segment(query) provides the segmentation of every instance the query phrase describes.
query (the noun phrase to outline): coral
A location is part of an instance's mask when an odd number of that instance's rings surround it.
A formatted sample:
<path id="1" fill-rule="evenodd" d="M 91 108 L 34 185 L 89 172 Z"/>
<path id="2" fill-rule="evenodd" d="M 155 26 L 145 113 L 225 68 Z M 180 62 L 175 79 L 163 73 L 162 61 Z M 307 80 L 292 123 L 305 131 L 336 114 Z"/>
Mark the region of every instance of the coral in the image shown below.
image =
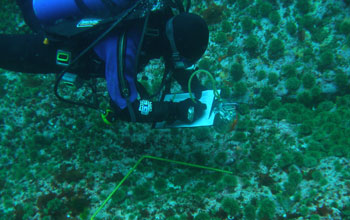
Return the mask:
<path id="1" fill-rule="evenodd" d="M 255 18 L 255 19 L 259 17 L 259 11 L 257 6 L 255 5 L 251 5 L 253 6 L 249 7 L 248 14 L 251 16 L 249 17 Z"/>
<path id="2" fill-rule="evenodd" d="M 350 34 L 350 19 L 344 19 L 341 23 L 339 27 L 339 31 L 343 34 L 348 35 Z"/>
<path id="3" fill-rule="evenodd" d="M 243 49 L 248 52 L 250 56 L 255 57 L 259 54 L 259 42 L 257 36 L 253 35 L 249 35 L 247 39 L 245 39 Z"/>
<path id="4" fill-rule="evenodd" d="M 315 57 L 312 47 L 308 47 L 304 49 L 303 52 L 303 56 L 301 57 L 303 61 L 307 63 L 308 62 L 315 59 Z"/>
<path id="5" fill-rule="evenodd" d="M 224 165 L 227 161 L 228 157 L 226 152 L 220 152 L 216 154 L 214 158 L 215 163 L 219 165 Z"/>
<path id="6" fill-rule="evenodd" d="M 61 199 L 55 198 L 51 200 L 47 203 L 46 210 L 45 208 L 44 212 L 46 215 L 55 216 L 57 218 L 59 218 L 59 216 L 63 217 L 66 212 L 65 208 L 66 208 L 64 204 Z"/>
<path id="7" fill-rule="evenodd" d="M 225 20 L 223 22 L 222 20 L 221 26 L 221 30 L 226 33 L 230 33 L 232 30 L 232 25 L 229 21 Z"/>
<path id="8" fill-rule="evenodd" d="M 296 66 L 292 64 L 286 64 L 288 65 L 284 65 L 282 68 L 282 75 L 288 78 L 292 77 L 296 77 L 297 75 L 297 73 Z"/>
<path id="9" fill-rule="evenodd" d="M 317 170 L 313 171 L 311 175 L 312 175 L 312 179 L 317 182 L 321 181 L 321 180 L 323 177 L 323 175 L 321 171 L 320 170 Z"/>
<path id="10" fill-rule="evenodd" d="M 268 74 L 268 80 L 269 84 L 273 85 L 274 86 L 278 84 L 279 80 L 279 75 L 277 73 L 273 72 L 272 72 Z"/>
<path id="11" fill-rule="evenodd" d="M 304 74 L 302 78 L 303 87 L 307 89 L 308 89 L 312 88 L 315 84 L 316 83 L 316 79 L 314 75 L 308 72 L 309 73 Z"/>
<path id="12" fill-rule="evenodd" d="M 284 55 L 284 47 L 285 47 L 282 41 L 279 39 L 274 38 L 274 39 L 271 40 L 268 47 L 268 55 L 269 59 L 273 60 L 277 60 L 283 57 Z"/>
<path id="13" fill-rule="evenodd" d="M 299 22 L 300 27 L 304 28 L 312 33 L 315 31 L 316 31 L 317 25 L 317 21 L 315 17 L 309 14 L 302 16 Z"/>
<path id="14" fill-rule="evenodd" d="M 227 86 L 223 86 L 221 89 L 220 93 L 220 97 L 222 97 L 224 99 L 230 98 L 231 96 L 231 89 Z"/>
<path id="15" fill-rule="evenodd" d="M 307 107 L 311 107 L 315 105 L 313 102 L 313 98 L 310 92 L 308 91 L 304 91 L 300 93 L 297 96 L 297 101 L 303 104 Z"/>
<path id="16" fill-rule="evenodd" d="M 250 33 L 255 27 L 255 25 L 253 21 L 250 17 L 246 16 L 241 19 L 241 23 L 242 31 L 245 33 Z"/>
<path id="17" fill-rule="evenodd" d="M 285 83 L 286 89 L 290 92 L 295 92 L 299 88 L 301 83 L 299 79 L 295 77 L 290 77 L 292 78 L 288 78 L 286 81 L 286 85 Z"/>
<path id="18" fill-rule="evenodd" d="M 268 108 L 265 108 L 262 113 L 263 118 L 270 119 L 272 119 L 274 115 L 272 110 Z"/>
<path id="19" fill-rule="evenodd" d="M 204 57 L 199 61 L 198 66 L 201 70 L 202 69 L 209 71 L 211 70 L 212 62 L 209 58 L 205 57 Z"/>
<path id="20" fill-rule="evenodd" d="M 258 163 L 260 163 L 263 156 L 265 150 L 265 146 L 261 145 L 259 145 L 257 146 L 251 150 L 250 155 L 250 159 L 255 162 Z"/>
<path id="21" fill-rule="evenodd" d="M 4 89 L 4 85 L 7 83 L 7 79 L 6 76 L 2 75 L 0 75 L 0 98 L 3 98 L 6 94 L 7 92 L 5 88 Z"/>
<path id="22" fill-rule="evenodd" d="M 240 131 L 236 131 L 233 137 L 233 140 L 240 142 L 243 142 L 247 140 L 247 137 L 245 133 Z"/>
<path id="23" fill-rule="evenodd" d="M 243 96 L 247 93 L 248 89 L 246 83 L 242 82 L 237 82 L 236 84 L 235 82 L 234 89 L 234 95 L 237 96 Z"/>
<path id="24" fill-rule="evenodd" d="M 51 143 L 52 141 L 48 136 L 40 134 L 35 134 L 30 141 L 30 145 L 29 147 L 34 150 L 40 150 L 40 149 L 48 147 Z"/>
<path id="25" fill-rule="evenodd" d="M 266 86 L 262 88 L 261 91 L 261 96 L 265 101 L 267 103 L 274 99 L 274 94 L 275 96 L 273 88 L 269 86 Z"/>
<path id="26" fill-rule="evenodd" d="M 260 81 L 264 79 L 265 79 L 267 74 L 266 75 L 266 71 L 262 70 L 258 71 L 256 73 L 257 80 Z"/>
<path id="27" fill-rule="evenodd" d="M 257 215 L 259 220 L 260 219 L 262 220 L 265 219 L 274 219 L 275 214 L 276 212 L 276 208 L 274 202 L 266 198 L 261 201 L 260 202 L 258 211 Z"/>
<path id="28" fill-rule="evenodd" d="M 250 204 L 249 204 L 245 206 L 244 209 L 244 217 L 248 220 L 255 220 L 256 218 L 256 207 Z"/>
<path id="29" fill-rule="evenodd" d="M 150 187 L 151 187 L 150 183 L 147 182 L 142 184 L 135 186 L 133 190 L 133 195 L 135 199 L 139 201 L 144 200 L 148 198 L 152 195 Z"/>
<path id="30" fill-rule="evenodd" d="M 295 171 L 293 171 L 289 173 L 288 176 L 288 182 L 289 182 L 293 185 L 297 185 L 295 186 L 299 185 L 302 180 L 302 176 L 299 172 Z"/>
<path id="31" fill-rule="evenodd" d="M 254 2 L 254 0 L 236 0 L 238 6 L 240 10 L 243 10 L 244 9 Z"/>
<path id="32" fill-rule="evenodd" d="M 167 187 L 167 181 L 163 178 L 158 178 L 154 183 L 154 188 L 159 191 L 162 191 L 166 189 Z"/>
<path id="33" fill-rule="evenodd" d="M 332 146 L 330 150 L 330 154 L 338 157 L 349 157 L 350 155 L 350 151 L 348 146 L 346 145 L 340 144 L 336 144 Z"/>
<path id="34" fill-rule="evenodd" d="M 333 52 L 329 50 L 325 50 L 320 54 L 320 58 L 317 63 L 318 67 L 319 70 L 323 72 L 323 71 L 328 70 L 333 68 L 335 64 L 335 60 Z"/>
<path id="35" fill-rule="evenodd" d="M 274 11 L 270 12 L 268 17 L 272 24 L 277 25 L 278 25 L 278 24 L 281 20 L 281 18 L 278 11 Z"/>
<path id="36" fill-rule="evenodd" d="M 125 200 L 125 199 L 127 195 L 126 191 L 122 189 L 118 189 L 114 195 L 113 195 L 111 199 L 112 199 L 112 201 L 113 205 L 118 204 Z"/>
<path id="37" fill-rule="evenodd" d="M 232 44 L 228 46 L 227 49 L 226 55 L 228 56 L 232 56 L 237 53 L 238 49 L 238 47 L 234 45 L 232 45 Z"/>
<path id="38" fill-rule="evenodd" d="M 264 108 L 268 103 L 260 96 L 259 96 L 255 98 L 254 101 L 254 107 L 257 108 Z"/>
<path id="39" fill-rule="evenodd" d="M 217 5 L 218 4 L 212 3 L 209 6 L 208 4 L 208 8 L 202 12 L 203 17 L 205 21 L 209 24 L 214 24 L 218 23 L 222 21 L 222 18 L 225 7 Z"/>
<path id="40" fill-rule="evenodd" d="M 201 151 L 196 151 L 191 154 L 191 159 L 192 159 L 194 163 L 202 164 L 206 164 L 208 159 L 208 155 Z"/>
<path id="41" fill-rule="evenodd" d="M 62 164 L 59 171 L 56 173 L 54 177 L 57 182 L 61 183 L 66 181 L 66 182 L 70 183 L 74 182 L 78 182 L 86 176 L 87 175 L 80 170 L 79 170 L 66 164 Z"/>
<path id="42" fill-rule="evenodd" d="M 238 180 L 236 176 L 230 175 L 225 175 L 222 180 L 223 180 L 223 183 L 230 188 L 234 188 L 233 189 L 237 187 L 238 184 Z"/>
<path id="43" fill-rule="evenodd" d="M 200 212 L 199 215 L 198 213 L 194 219 L 195 220 L 210 220 L 211 218 L 209 214 L 204 212 Z"/>
<path id="44" fill-rule="evenodd" d="M 305 136 L 311 135 L 313 130 L 313 125 L 312 121 L 304 121 L 298 128 L 298 135 L 302 137 Z"/>
<path id="45" fill-rule="evenodd" d="M 226 33 L 222 32 L 218 32 L 216 33 L 215 42 L 219 44 L 223 44 L 227 43 L 227 37 Z"/>
<path id="46" fill-rule="evenodd" d="M 315 157 L 311 156 L 305 155 L 303 159 L 303 162 L 304 166 L 310 168 L 314 167 L 318 165 L 318 161 Z"/>
<path id="47" fill-rule="evenodd" d="M 224 211 L 229 215 L 234 216 L 238 215 L 240 210 L 239 203 L 234 199 L 229 197 L 225 197 L 221 202 L 221 206 Z"/>
<path id="48" fill-rule="evenodd" d="M 327 112 L 334 108 L 335 104 L 331 101 L 324 101 L 320 103 L 319 104 L 317 107 L 317 112 Z"/>
<path id="49" fill-rule="evenodd" d="M 312 220 L 320 220 L 321 219 L 319 215 L 314 214 L 312 215 L 311 215 L 309 219 Z"/>
<path id="50" fill-rule="evenodd" d="M 286 24 L 286 30 L 288 33 L 288 34 L 292 35 L 292 36 L 296 34 L 297 28 L 296 24 L 294 23 L 296 22 L 288 21 Z"/>
<path id="51" fill-rule="evenodd" d="M 295 5 L 298 10 L 303 14 L 305 14 L 311 11 L 312 9 L 312 5 L 309 0 L 297 0 L 296 5 Z"/>
<path id="52" fill-rule="evenodd" d="M 244 76 L 244 72 L 242 64 L 236 63 L 235 63 L 231 65 L 230 73 L 233 80 L 234 81 L 238 81 Z"/>
<path id="53" fill-rule="evenodd" d="M 173 184 L 179 186 L 183 188 L 186 185 L 190 179 L 188 175 L 181 173 L 177 174 L 176 174 L 173 179 Z"/>
<path id="54" fill-rule="evenodd" d="M 257 1 L 257 5 L 259 12 L 260 16 L 264 17 L 268 17 L 271 12 L 272 12 L 273 8 L 273 6 L 267 1 L 263 0 L 259 0 Z"/>
<path id="55" fill-rule="evenodd" d="M 312 41 L 316 42 L 317 43 L 321 43 L 331 34 L 324 28 L 317 28 L 312 34 Z"/>
<path id="56" fill-rule="evenodd" d="M 282 105 L 281 101 L 277 99 L 274 99 L 270 101 L 269 104 L 269 108 L 273 111 L 275 111 L 281 107 Z"/>
<path id="57" fill-rule="evenodd" d="M 210 139 L 211 135 L 210 134 L 210 130 L 206 127 L 199 127 L 201 128 L 197 128 L 193 134 L 195 138 L 199 141 L 204 141 Z"/>
<path id="58" fill-rule="evenodd" d="M 245 115 L 249 113 L 250 109 L 248 104 L 243 103 L 243 104 L 240 105 L 238 109 L 238 111 L 241 115 Z"/>
<path id="59" fill-rule="evenodd" d="M 38 209 L 39 207 L 39 211 L 43 216 L 47 216 L 47 215 L 51 216 L 56 219 L 59 219 L 64 217 L 67 211 L 65 206 L 62 201 L 63 200 L 58 199 L 56 194 L 52 193 L 50 193 L 48 194 L 42 195 L 38 197 L 37 204 Z"/>
<path id="60" fill-rule="evenodd" d="M 293 164 L 294 160 L 294 155 L 288 152 L 283 152 L 281 156 L 279 161 L 278 162 L 279 167 L 283 169 L 285 169 L 289 167 L 289 166 Z"/>
<path id="61" fill-rule="evenodd" d="M 273 166 L 275 164 L 276 154 L 274 152 L 270 151 L 266 152 L 264 152 L 261 160 L 263 164 L 269 168 Z"/>
<path id="62" fill-rule="evenodd" d="M 342 71 L 337 71 L 335 77 L 335 83 L 340 92 L 343 94 L 347 93 L 349 90 L 349 76 L 345 73 Z"/>

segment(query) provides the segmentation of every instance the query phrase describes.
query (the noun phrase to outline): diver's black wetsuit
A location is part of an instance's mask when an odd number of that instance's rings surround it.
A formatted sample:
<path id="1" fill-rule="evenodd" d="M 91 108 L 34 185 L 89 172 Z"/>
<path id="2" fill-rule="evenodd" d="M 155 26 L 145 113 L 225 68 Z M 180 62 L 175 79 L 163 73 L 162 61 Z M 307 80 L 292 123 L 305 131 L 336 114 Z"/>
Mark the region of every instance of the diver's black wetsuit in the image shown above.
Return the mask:
<path id="1" fill-rule="evenodd" d="M 69 41 L 62 41 L 50 40 L 48 44 L 44 44 L 45 35 L 40 33 L 40 26 L 34 21 L 30 21 L 33 17 L 33 11 L 23 10 L 25 19 L 32 29 L 39 31 L 39 33 L 22 35 L 14 35 L 0 34 L 0 68 L 18 72 L 33 73 L 60 73 L 65 67 L 56 64 L 56 60 L 57 50 L 64 49 L 72 53 L 72 60 L 76 56 L 91 43 L 94 39 L 82 37 L 73 39 Z M 181 105 L 168 102 L 153 102 L 152 112 L 148 115 L 142 115 L 138 109 L 141 101 L 137 100 L 130 104 L 134 110 L 136 121 L 143 122 L 151 122 L 167 120 L 174 120 L 178 119 L 179 113 L 183 108 L 188 108 L 187 103 Z M 69 71 L 78 75 L 83 78 L 98 77 L 104 77 L 105 71 L 105 65 L 103 61 L 99 59 L 94 51 L 90 50 L 87 54 L 80 58 L 78 62 L 71 67 Z M 166 46 L 166 37 L 162 35 L 157 37 L 145 35 L 139 59 L 139 71 L 150 59 L 157 58 L 166 55 L 170 55 L 170 52 Z M 169 17 L 161 13 L 154 13 L 149 20 L 149 24 L 159 28 L 164 28 L 166 21 Z M 186 91 L 188 81 L 190 73 L 185 74 L 174 71 L 173 78 L 178 81 L 182 88 Z M 118 119 L 130 121 L 131 118 L 129 108 L 121 109 L 112 102 Z M 199 96 L 200 92 L 205 89 L 200 83 L 196 76 L 192 82 L 193 91 Z M 27 1 L 18 0 L 21 8 L 26 7 Z M 165 61 L 168 62 L 167 56 L 165 56 Z"/>
<path id="2" fill-rule="evenodd" d="M 42 74 L 49 73 L 58 73 L 64 69 L 64 67 L 56 64 L 56 58 L 57 50 L 65 48 L 71 52 L 73 57 L 86 47 L 87 43 L 71 42 L 58 42 L 53 41 L 46 45 L 43 43 L 45 38 L 43 34 L 13 34 L 15 35 L 0 34 L 0 67 L 12 71 L 30 73 L 38 73 Z M 73 66 L 70 71 L 75 73 L 82 77 L 85 77 L 98 74 L 100 77 L 104 77 L 104 65 L 92 51 L 91 51 L 80 59 L 78 65 Z"/>

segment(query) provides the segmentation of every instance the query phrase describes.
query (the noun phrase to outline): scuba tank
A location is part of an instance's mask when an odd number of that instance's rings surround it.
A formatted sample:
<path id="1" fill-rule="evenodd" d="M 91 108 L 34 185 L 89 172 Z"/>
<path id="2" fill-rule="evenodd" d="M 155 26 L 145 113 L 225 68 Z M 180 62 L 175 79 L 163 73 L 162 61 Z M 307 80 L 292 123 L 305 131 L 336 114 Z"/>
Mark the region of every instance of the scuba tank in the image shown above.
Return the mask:
<path id="1" fill-rule="evenodd" d="M 120 12 L 133 5 L 133 4 L 139 0 L 48 0 L 33 0 L 33 7 L 34 13 L 37 19 L 43 24 L 54 24 L 57 20 L 75 17 L 81 18 L 82 17 L 99 15 L 100 16 L 107 16 L 112 13 L 114 14 Z"/>

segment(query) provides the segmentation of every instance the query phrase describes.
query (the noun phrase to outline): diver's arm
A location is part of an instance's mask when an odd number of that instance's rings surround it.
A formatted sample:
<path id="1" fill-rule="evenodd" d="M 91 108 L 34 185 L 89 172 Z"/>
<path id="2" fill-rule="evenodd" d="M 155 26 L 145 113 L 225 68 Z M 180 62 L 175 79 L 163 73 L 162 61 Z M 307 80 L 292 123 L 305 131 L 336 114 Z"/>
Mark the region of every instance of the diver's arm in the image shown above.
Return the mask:
<path id="1" fill-rule="evenodd" d="M 194 110 L 194 118 L 191 120 L 196 120 L 203 112 L 206 107 L 205 105 L 199 102 L 195 103 L 192 100 L 188 99 L 181 102 L 176 103 L 172 102 L 150 102 L 146 100 L 138 100 L 134 101 L 131 105 L 134 112 L 135 118 L 137 122 L 157 122 L 164 121 L 173 122 L 177 120 L 188 122 L 192 122 L 191 121 L 188 116 L 189 110 L 192 106 Z M 130 113 L 128 108 L 120 109 L 113 104 L 114 110 L 115 118 L 125 121 L 131 121 Z"/>

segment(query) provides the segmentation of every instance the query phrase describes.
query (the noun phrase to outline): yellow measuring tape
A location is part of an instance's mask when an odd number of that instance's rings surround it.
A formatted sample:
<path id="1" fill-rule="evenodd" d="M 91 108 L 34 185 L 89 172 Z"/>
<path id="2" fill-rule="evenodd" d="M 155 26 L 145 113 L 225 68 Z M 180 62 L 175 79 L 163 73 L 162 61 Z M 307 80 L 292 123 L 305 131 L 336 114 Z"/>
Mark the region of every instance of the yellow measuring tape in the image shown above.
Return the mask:
<path id="1" fill-rule="evenodd" d="M 209 170 L 217 172 L 225 173 L 229 174 L 233 174 L 232 172 L 215 168 L 194 164 L 178 161 L 162 158 L 157 157 L 153 156 L 145 155 L 139 159 L 135 165 L 131 168 L 127 174 L 119 183 L 115 188 L 104 201 L 91 217 L 91 220 L 93 220 L 96 216 L 102 209 L 106 204 L 112 197 L 114 194 L 120 187 L 131 174 L 137 167 L 142 161 L 144 159 L 150 159 L 162 161 L 166 162 L 173 163 L 186 166 L 192 167 Z"/>

